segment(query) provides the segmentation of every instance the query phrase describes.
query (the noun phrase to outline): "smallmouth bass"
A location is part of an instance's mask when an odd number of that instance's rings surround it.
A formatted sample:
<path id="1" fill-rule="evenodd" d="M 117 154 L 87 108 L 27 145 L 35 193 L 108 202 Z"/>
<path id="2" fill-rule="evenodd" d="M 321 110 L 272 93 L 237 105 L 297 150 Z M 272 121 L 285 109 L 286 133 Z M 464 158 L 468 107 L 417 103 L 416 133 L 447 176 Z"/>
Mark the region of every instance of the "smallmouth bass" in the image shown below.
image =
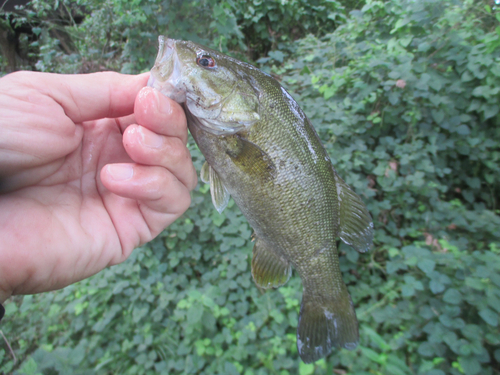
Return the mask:
<path id="1" fill-rule="evenodd" d="M 220 213 L 226 207 L 231 195 L 255 232 L 252 265 L 252 277 L 260 288 L 276 288 L 286 283 L 291 275 L 292 266 L 299 274 L 303 284 L 303 295 L 297 331 L 297 344 L 299 355 L 305 363 L 311 363 L 327 355 L 333 347 L 356 348 L 359 337 L 357 319 L 350 296 L 342 279 L 336 244 L 337 237 L 360 252 L 365 252 L 371 247 L 373 236 L 373 223 L 370 215 L 360 198 L 337 174 L 313 127 L 302 110 L 286 90 L 273 78 L 253 66 L 192 42 L 168 39 L 160 35 L 158 55 L 148 85 L 183 105 L 187 117 L 189 130 L 206 159 L 200 175 L 202 181 L 209 183 L 214 206 Z"/>

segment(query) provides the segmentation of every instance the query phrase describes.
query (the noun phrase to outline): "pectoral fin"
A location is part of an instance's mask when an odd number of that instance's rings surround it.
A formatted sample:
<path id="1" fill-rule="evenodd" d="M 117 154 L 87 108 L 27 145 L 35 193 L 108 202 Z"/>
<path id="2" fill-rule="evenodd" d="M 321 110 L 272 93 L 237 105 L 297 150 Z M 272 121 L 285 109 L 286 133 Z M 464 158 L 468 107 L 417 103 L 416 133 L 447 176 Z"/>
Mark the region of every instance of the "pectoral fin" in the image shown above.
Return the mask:
<path id="1" fill-rule="evenodd" d="M 276 288 L 286 283 L 291 275 L 291 266 L 288 260 L 279 255 L 275 250 L 268 247 L 266 243 L 258 239 L 257 240 L 253 248 L 252 271 L 252 275 L 255 282 L 258 286 L 265 289 L 270 288 Z"/>
<path id="2" fill-rule="evenodd" d="M 210 189 L 211 193 L 212 201 L 217 211 L 220 213 L 227 207 L 230 198 L 230 194 L 227 189 L 224 185 L 215 171 L 206 161 L 201 170 L 200 175 L 200 179 L 204 182 L 210 184 Z"/>
<path id="3" fill-rule="evenodd" d="M 227 147 L 226 152 L 234 163 L 237 166 L 246 173 L 256 177 L 266 180 L 274 178 L 276 174 L 276 168 L 273 162 L 267 153 L 262 150 L 259 146 L 239 135 L 234 135 L 226 138 L 227 142 Z"/>
<path id="4" fill-rule="evenodd" d="M 210 183 L 210 179 L 209 175 L 210 171 L 210 166 L 207 161 L 205 161 L 200 172 L 200 178 L 202 181 L 203 182 L 208 184 Z"/>
<path id="5" fill-rule="evenodd" d="M 340 231 L 339 236 L 343 242 L 351 246 L 359 252 L 366 252 L 372 245 L 374 228 L 371 216 L 366 207 L 359 196 L 335 173 L 336 182 L 339 202 L 339 221 Z"/>

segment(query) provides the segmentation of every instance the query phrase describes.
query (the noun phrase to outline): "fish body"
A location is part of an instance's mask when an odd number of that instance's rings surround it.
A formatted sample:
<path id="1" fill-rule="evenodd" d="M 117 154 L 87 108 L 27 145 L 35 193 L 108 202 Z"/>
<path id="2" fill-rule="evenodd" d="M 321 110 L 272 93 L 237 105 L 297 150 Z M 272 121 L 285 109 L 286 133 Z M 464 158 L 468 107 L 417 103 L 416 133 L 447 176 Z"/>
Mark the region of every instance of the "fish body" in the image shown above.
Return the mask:
<path id="1" fill-rule="evenodd" d="M 359 336 L 356 315 L 340 271 L 336 241 L 338 237 L 362 253 L 370 248 L 373 236 L 373 225 L 370 215 L 362 201 L 338 175 L 309 120 L 287 91 L 272 77 L 252 66 L 192 42 L 180 41 L 160 37 L 160 50 L 148 84 L 184 106 L 190 132 L 207 161 L 201 172 L 201 179 L 210 183 L 212 199 L 216 208 L 222 212 L 231 196 L 255 231 L 252 265 L 252 276 L 258 286 L 264 288 L 276 288 L 286 283 L 290 276 L 292 267 L 299 273 L 303 284 L 303 296 L 297 332 L 297 347 L 302 360 L 309 364 L 327 355 L 333 347 L 356 348 Z"/>

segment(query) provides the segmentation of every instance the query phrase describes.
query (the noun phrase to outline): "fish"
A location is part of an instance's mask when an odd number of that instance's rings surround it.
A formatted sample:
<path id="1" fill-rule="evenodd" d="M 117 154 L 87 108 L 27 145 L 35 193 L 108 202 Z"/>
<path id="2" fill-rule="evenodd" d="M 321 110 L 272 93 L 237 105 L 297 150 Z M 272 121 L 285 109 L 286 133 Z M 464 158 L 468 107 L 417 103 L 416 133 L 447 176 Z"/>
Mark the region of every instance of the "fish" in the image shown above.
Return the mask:
<path id="1" fill-rule="evenodd" d="M 361 253 L 366 252 L 372 245 L 374 229 L 370 214 L 362 200 L 337 173 L 313 126 L 303 111 L 285 88 L 275 79 L 254 66 L 193 42 L 170 39 L 160 35 L 158 54 L 147 84 L 182 105 L 186 113 L 188 129 L 206 160 L 200 172 L 201 180 L 209 184 L 213 204 L 220 213 L 225 209 L 231 196 L 253 229 L 255 241 L 252 258 L 252 277 L 257 286 L 264 289 L 277 288 L 287 283 L 294 268 L 302 280 L 303 292 L 297 331 L 297 350 L 303 362 L 312 363 L 328 355 L 334 347 L 355 350 L 359 340 L 358 322 L 352 301 L 340 271 L 337 244 L 338 238 Z"/>

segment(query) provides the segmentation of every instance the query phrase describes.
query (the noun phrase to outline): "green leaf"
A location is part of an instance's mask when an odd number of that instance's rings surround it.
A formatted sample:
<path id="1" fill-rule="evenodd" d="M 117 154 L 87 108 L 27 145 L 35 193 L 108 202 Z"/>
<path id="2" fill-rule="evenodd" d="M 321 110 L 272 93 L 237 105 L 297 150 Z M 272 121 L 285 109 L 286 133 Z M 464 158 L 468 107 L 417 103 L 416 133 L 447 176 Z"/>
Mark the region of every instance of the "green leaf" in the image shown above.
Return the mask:
<path id="1" fill-rule="evenodd" d="M 461 77 L 461 80 L 464 82 L 468 82 L 473 80 L 474 78 L 474 76 L 468 71 L 464 71 L 464 72 Z"/>
<path id="2" fill-rule="evenodd" d="M 377 363 L 381 364 L 385 364 L 387 360 L 387 358 L 384 354 L 380 354 L 371 349 L 370 349 L 366 347 L 361 347 L 361 350 L 364 356 Z"/>
<path id="3" fill-rule="evenodd" d="M 485 120 L 493 117 L 499 113 L 500 107 L 496 104 L 492 104 L 494 105 L 483 105 L 483 108 L 482 108 L 485 119 Z"/>
<path id="4" fill-rule="evenodd" d="M 384 351 L 392 349 L 391 348 L 391 346 L 384 340 L 382 336 L 377 333 L 376 331 L 371 328 L 367 326 L 363 326 L 363 330 L 368 337 L 377 345 Z"/>
<path id="5" fill-rule="evenodd" d="M 441 90 L 444 85 L 446 81 L 439 76 L 433 76 L 431 80 L 428 83 L 431 88 L 438 92 Z"/>
<path id="6" fill-rule="evenodd" d="M 18 308 L 16 304 L 11 302 L 10 303 L 6 303 L 4 306 L 5 310 L 5 315 L 8 316 L 15 314 L 18 310 Z"/>
<path id="7" fill-rule="evenodd" d="M 490 97 L 489 90 L 490 92 L 489 87 L 485 86 L 478 86 L 472 91 L 472 95 L 478 97 L 486 97 L 486 98 Z"/>
<path id="8" fill-rule="evenodd" d="M 496 313 L 490 309 L 489 308 L 485 308 L 479 312 L 479 314 L 484 321 L 491 326 L 496 327 L 498 326 L 498 313 Z"/>
<path id="9" fill-rule="evenodd" d="M 437 369 L 433 369 L 429 371 L 425 374 L 428 375 L 447 375 L 441 370 Z"/>
<path id="10" fill-rule="evenodd" d="M 28 360 L 23 363 L 20 369 L 20 373 L 24 375 L 38 375 L 37 370 L 38 367 L 36 363 L 33 358 L 29 357 Z"/>
<path id="11" fill-rule="evenodd" d="M 403 285 L 401 289 L 403 297 L 410 297 L 414 295 L 415 294 L 415 290 L 413 286 L 409 285 Z"/>
<path id="12" fill-rule="evenodd" d="M 306 364 L 302 362 L 300 362 L 299 367 L 299 374 L 302 375 L 310 375 L 314 374 L 314 370 L 315 368 L 314 364 Z"/>
<path id="13" fill-rule="evenodd" d="M 469 287 L 470 287 L 476 290 L 483 290 L 485 285 L 482 283 L 480 279 L 469 277 L 468 276 L 465 280 L 465 284 Z"/>
<path id="14" fill-rule="evenodd" d="M 431 113 L 434 120 L 437 124 L 441 124 L 444 119 L 444 111 L 440 110 L 432 110 Z"/>
<path id="15" fill-rule="evenodd" d="M 432 272 L 434 269 L 436 264 L 433 260 L 429 259 L 421 259 L 417 264 L 417 265 L 421 270 L 427 274 L 428 273 Z"/>
<path id="16" fill-rule="evenodd" d="M 481 370 L 481 366 L 479 362 L 476 358 L 472 357 L 463 357 L 459 359 L 459 362 L 465 374 L 469 375 L 474 375 L 478 374 Z"/>
<path id="17" fill-rule="evenodd" d="M 391 30 L 391 34 L 392 34 L 409 23 L 410 21 L 410 19 L 406 18 L 400 18 L 396 23 L 393 30 Z"/>
<path id="18" fill-rule="evenodd" d="M 399 42 L 401 46 L 406 47 L 410 44 L 413 39 L 413 36 L 411 35 L 406 35 L 408 36 L 399 39 Z"/>
<path id="19" fill-rule="evenodd" d="M 493 295 L 489 295 L 487 299 L 488 305 L 495 309 L 499 314 L 500 312 L 500 298 L 497 297 Z"/>
<path id="20" fill-rule="evenodd" d="M 225 362 L 224 367 L 224 374 L 233 375 L 239 375 L 240 373 L 235 365 L 236 364 L 234 364 L 230 362 Z"/>
<path id="21" fill-rule="evenodd" d="M 198 304 L 194 304 L 188 309 L 187 314 L 187 321 L 189 325 L 193 325 L 196 324 L 201 321 L 202 316 L 204 311 L 203 307 Z"/>
<path id="22" fill-rule="evenodd" d="M 282 51 L 277 50 L 275 51 L 270 51 L 268 56 L 275 60 L 281 63 L 283 62 L 285 56 Z"/>
<path id="23" fill-rule="evenodd" d="M 470 134 L 470 130 L 468 126 L 462 124 L 456 128 L 456 132 L 461 135 L 466 135 Z"/>
<path id="24" fill-rule="evenodd" d="M 218 213 L 218 212 L 214 210 L 211 216 L 212 222 L 213 222 L 215 226 L 220 227 L 224 222 L 226 218 L 225 214 L 223 213 Z"/>
<path id="25" fill-rule="evenodd" d="M 444 293 L 443 298 L 444 301 L 451 304 L 457 304 L 461 303 L 462 299 L 462 297 L 459 291 L 455 289 L 451 288 Z"/>
<path id="26" fill-rule="evenodd" d="M 418 45 L 418 51 L 421 52 L 426 52 L 430 49 L 431 45 L 427 42 L 423 42 Z"/>
<path id="27" fill-rule="evenodd" d="M 443 292 L 445 289 L 445 285 L 444 285 L 438 281 L 432 280 L 431 280 L 429 284 L 429 286 L 431 290 L 434 294 L 437 294 Z"/>
<path id="28" fill-rule="evenodd" d="M 398 92 L 392 91 L 394 92 L 389 93 L 388 98 L 389 102 L 393 105 L 395 105 L 399 103 L 400 99 L 400 94 Z"/>

